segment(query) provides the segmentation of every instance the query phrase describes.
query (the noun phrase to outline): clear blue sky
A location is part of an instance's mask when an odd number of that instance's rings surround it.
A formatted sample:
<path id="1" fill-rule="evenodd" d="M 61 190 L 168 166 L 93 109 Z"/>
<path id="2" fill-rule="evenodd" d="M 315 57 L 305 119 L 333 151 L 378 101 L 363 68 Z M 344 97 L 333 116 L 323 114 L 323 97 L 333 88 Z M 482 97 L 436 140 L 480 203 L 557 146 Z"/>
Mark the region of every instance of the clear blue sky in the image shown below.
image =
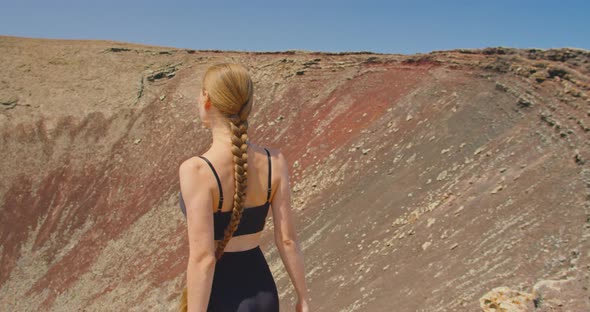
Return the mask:
<path id="1" fill-rule="evenodd" d="M 0 0 L 0 35 L 46 38 L 77 39 L 103 39 L 182 48 L 257 51 L 305 50 L 338 52 L 347 51 L 366 51 L 409 54 L 459 48 L 481 48 L 491 46 L 530 48 L 572 47 L 590 49 L 590 1 L 547 0 L 443 1 L 369 1 L 306 1 L 262 1 L 256 0 L 234 1 L 174 1 L 98 0 L 92 1 L 36 0 Z"/>

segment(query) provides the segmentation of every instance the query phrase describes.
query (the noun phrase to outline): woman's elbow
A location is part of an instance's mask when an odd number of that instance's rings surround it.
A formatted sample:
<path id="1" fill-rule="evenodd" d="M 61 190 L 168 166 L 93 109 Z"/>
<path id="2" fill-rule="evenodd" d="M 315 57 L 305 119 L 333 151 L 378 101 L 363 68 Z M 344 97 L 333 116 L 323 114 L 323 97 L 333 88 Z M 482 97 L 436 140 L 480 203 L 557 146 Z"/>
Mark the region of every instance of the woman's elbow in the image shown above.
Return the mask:
<path id="1" fill-rule="evenodd" d="M 189 256 L 189 266 L 197 267 L 202 268 L 210 268 L 215 266 L 216 260 L 215 255 L 211 254 L 203 254 L 205 255 Z"/>

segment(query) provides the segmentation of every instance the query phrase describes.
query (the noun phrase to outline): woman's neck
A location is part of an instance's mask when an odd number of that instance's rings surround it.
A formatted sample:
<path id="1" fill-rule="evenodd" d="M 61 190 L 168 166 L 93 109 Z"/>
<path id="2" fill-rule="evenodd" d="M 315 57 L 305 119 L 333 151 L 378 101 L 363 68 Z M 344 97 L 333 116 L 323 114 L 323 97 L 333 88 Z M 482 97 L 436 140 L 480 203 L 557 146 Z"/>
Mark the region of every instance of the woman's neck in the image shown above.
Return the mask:
<path id="1" fill-rule="evenodd" d="M 215 127 L 211 129 L 212 137 L 213 141 L 211 147 L 212 150 L 231 150 L 232 141 L 231 138 L 231 133 L 228 127 Z"/>

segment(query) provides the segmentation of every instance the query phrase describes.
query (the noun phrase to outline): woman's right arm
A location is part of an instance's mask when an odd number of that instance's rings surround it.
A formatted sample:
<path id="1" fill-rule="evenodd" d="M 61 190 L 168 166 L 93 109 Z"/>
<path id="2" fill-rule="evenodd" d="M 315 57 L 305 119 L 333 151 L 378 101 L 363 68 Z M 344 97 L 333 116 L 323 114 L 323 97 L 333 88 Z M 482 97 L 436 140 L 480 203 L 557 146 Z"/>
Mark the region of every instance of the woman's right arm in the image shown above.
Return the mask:
<path id="1" fill-rule="evenodd" d="M 280 176 L 280 181 L 271 202 L 273 217 L 275 243 L 295 289 L 299 299 L 297 304 L 303 307 L 302 311 L 307 311 L 307 305 L 309 301 L 309 295 L 305 279 L 304 261 L 294 225 L 294 221 L 291 212 L 291 193 L 288 163 L 283 154 L 279 151 L 277 156 L 277 160 L 274 167 Z"/>

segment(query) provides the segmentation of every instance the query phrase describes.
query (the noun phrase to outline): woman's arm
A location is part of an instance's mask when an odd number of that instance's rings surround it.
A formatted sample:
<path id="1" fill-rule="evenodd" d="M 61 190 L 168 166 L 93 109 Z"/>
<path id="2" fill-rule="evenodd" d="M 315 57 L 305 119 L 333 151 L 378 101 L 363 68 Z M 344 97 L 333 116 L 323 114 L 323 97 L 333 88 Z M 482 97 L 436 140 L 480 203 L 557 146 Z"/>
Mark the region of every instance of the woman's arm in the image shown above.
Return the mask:
<path id="1" fill-rule="evenodd" d="M 294 225 L 294 221 L 291 212 L 291 193 L 289 177 L 288 163 L 283 154 L 279 150 L 276 163 L 276 170 L 280 176 L 280 181 L 271 203 L 273 215 L 274 231 L 275 244 L 276 244 L 282 260 L 286 268 L 300 301 L 307 302 L 309 298 L 308 290 L 305 279 L 304 261 Z"/>
<path id="2" fill-rule="evenodd" d="M 187 267 L 187 292 L 188 312 L 197 311 L 206 311 L 209 301 L 215 265 L 215 247 L 213 233 L 213 223 L 211 186 L 209 174 L 203 163 L 195 158 L 191 158 L 181 164 L 179 170 L 180 186 L 186 210 L 189 246 L 189 259 Z"/>

